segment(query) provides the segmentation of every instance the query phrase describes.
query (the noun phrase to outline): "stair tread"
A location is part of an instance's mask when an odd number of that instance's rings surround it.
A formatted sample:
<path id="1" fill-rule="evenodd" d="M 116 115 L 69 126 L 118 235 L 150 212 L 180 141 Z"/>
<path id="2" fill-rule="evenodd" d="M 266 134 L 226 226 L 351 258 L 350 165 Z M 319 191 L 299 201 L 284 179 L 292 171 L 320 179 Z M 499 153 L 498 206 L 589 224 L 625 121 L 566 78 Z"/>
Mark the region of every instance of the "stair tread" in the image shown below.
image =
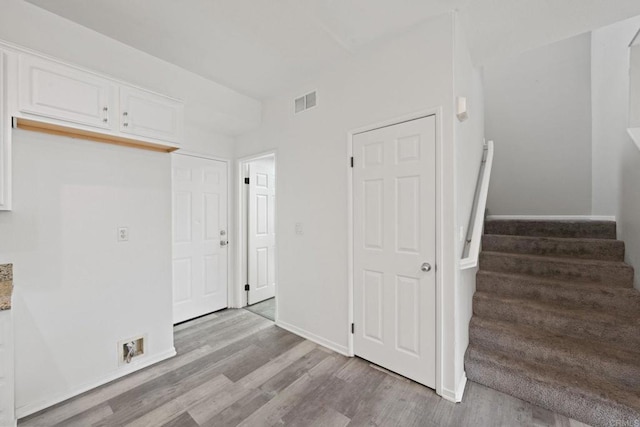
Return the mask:
<path id="1" fill-rule="evenodd" d="M 512 239 L 516 239 L 537 241 L 541 240 L 546 241 L 577 243 L 600 243 L 612 245 L 624 245 L 624 241 L 616 239 L 595 238 L 579 237 L 568 237 L 546 236 L 534 236 L 522 235 L 502 234 L 486 233 L 483 235 L 488 236 L 503 237 Z"/>
<path id="2" fill-rule="evenodd" d="M 548 348 L 555 352 L 561 352 L 574 353 L 579 352 L 595 358 L 606 358 L 615 360 L 615 361 L 640 368 L 640 353 L 624 349 L 606 345 L 593 340 L 565 335 L 550 331 L 525 325 L 515 324 L 495 319 L 489 319 L 477 316 L 473 316 L 470 324 L 472 328 L 478 328 L 489 329 L 500 334 L 507 334 L 512 335 L 526 341 L 535 341 L 537 346 L 543 346 Z M 475 345 L 482 347 L 482 342 L 474 342 Z"/>
<path id="3" fill-rule="evenodd" d="M 547 237 L 537 236 L 530 236 L 495 234 L 483 234 L 482 239 L 482 246 L 484 250 L 489 251 L 525 254 L 534 254 L 567 258 L 614 260 L 624 260 L 625 246 L 623 241 L 610 239 L 590 238 Z"/>
<path id="4" fill-rule="evenodd" d="M 574 281 L 568 280 L 555 279 L 545 276 L 541 276 L 508 272 L 479 269 L 476 274 L 481 276 L 498 277 L 510 278 L 538 282 L 543 285 L 549 285 L 574 288 L 581 291 L 588 292 L 599 292 L 604 291 L 621 295 L 622 296 L 640 299 L 640 293 L 635 288 L 615 287 L 606 286 L 599 283 Z M 640 305 L 639 312 L 640 314 Z"/>
<path id="5" fill-rule="evenodd" d="M 590 322 L 599 322 L 611 324 L 621 323 L 618 320 L 625 320 L 624 324 L 637 324 L 640 328 L 640 315 L 623 315 L 619 313 L 611 313 L 577 307 L 568 307 L 552 302 L 537 300 L 531 300 L 496 294 L 488 292 L 476 291 L 474 297 L 490 300 L 498 300 L 506 304 L 512 304 L 537 310 L 551 312 L 561 316 L 579 320 L 585 318 Z"/>
<path id="6" fill-rule="evenodd" d="M 521 259 L 529 259 L 541 262 L 556 262 L 577 265 L 609 266 L 614 265 L 626 268 L 632 269 L 633 267 L 623 261 L 599 260 L 597 259 L 587 259 L 563 257 L 558 257 L 545 255 L 525 254 L 508 252 L 488 251 L 482 251 L 481 254 L 493 256 L 500 256 Z"/>
<path id="7" fill-rule="evenodd" d="M 604 381 L 598 377 L 573 373 L 557 367 L 520 360 L 498 352 L 470 345 L 467 355 L 467 361 L 476 361 L 494 364 L 498 370 L 516 377 L 525 377 L 543 384 L 547 387 L 561 390 L 563 394 L 574 393 L 583 398 L 598 401 L 604 401 L 613 405 L 621 405 L 631 409 L 640 415 L 640 396 L 636 390 L 630 390 L 615 383 Z M 541 402 L 532 402 L 539 404 Z"/>
<path id="8" fill-rule="evenodd" d="M 606 239 L 616 239 L 616 221 L 587 220 L 553 220 L 515 219 L 511 220 L 505 219 L 489 219 L 485 221 L 485 234 L 502 234 L 513 235 L 536 236 L 573 237 L 592 237 Z"/>

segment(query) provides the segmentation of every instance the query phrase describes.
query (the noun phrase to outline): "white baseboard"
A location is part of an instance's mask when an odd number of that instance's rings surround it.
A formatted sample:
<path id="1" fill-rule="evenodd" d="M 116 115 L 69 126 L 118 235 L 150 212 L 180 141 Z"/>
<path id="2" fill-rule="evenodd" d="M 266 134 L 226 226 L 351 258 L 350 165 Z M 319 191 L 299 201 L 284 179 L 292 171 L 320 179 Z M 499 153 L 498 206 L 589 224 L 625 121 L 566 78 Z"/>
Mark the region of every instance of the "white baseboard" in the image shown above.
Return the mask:
<path id="1" fill-rule="evenodd" d="M 560 221 L 564 220 L 571 221 L 616 221 L 616 217 L 614 216 L 585 215 L 489 215 L 485 218 L 488 220 L 535 220 Z"/>
<path id="2" fill-rule="evenodd" d="M 16 420 L 10 421 L 8 421 L 0 420 L 0 427 L 17 427 L 17 418 Z"/>
<path id="3" fill-rule="evenodd" d="M 20 407 L 16 408 L 16 417 L 19 419 L 27 416 L 83 393 L 129 374 L 147 367 L 177 355 L 175 347 L 171 347 L 169 350 L 132 363 L 105 376 L 104 376 L 93 382 L 85 384 L 72 391 L 61 393 L 46 400 L 34 403 L 27 404 Z"/>
<path id="4" fill-rule="evenodd" d="M 463 397 L 467 381 L 466 373 L 463 372 L 463 374 L 458 383 L 457 387 L 455 391 L 444 389 L 442 391 L 442 397 L 446 400 L 455 403 L 461 402 Z"/>
<path id="5" fill-rule="evenodd" d="M 276 321 L 276 326 L 280 327 L 286 330 L 334 351 L 344 355 L 349 356 L 348 348 L 347 347 L 326 339 L 296 326 L 290 324 L 281 320 Z"/>

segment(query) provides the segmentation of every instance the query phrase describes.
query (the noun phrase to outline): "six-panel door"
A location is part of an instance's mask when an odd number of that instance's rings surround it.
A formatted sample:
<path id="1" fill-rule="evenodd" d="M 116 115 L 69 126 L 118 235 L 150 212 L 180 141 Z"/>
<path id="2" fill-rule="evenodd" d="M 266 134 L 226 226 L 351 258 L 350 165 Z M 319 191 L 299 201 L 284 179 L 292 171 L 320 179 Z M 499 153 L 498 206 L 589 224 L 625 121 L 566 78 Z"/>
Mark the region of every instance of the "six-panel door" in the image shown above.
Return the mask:
<path id="1" fill-rule="evenodd" d="M 249 163 L 249 171 L 250 180 L 249 189 L 248 216 L 248 280 L 250 287 L 248 298 L 248 304 L 253 304 L 275 296 L 276 277 L 275 256 L 275 172 L 273 159 L 261 160 Z"/>
<path id="2" fill-rule="evenodd" d="M 173 292 L 174 324 L 186 320 L 227 307 L 227 259 L 228 255 L 227 202 L 227 165 L 223 162 L 184 155 L 174 154 L 172 158 L 173 180 Z"/>
<path id="3" fill-rule="evenodd" d="M 354 352 L 359 356 L 430 387 L 435 387 L 435 227 L 435 202 L 436 198 L 435 173 L 435 116 L 419 119 L 355 135 L 353 139 L 354 167 L 353 177 L 354 233 Z M 424 263 L 431 265 L 430 271 L 421 270 Z"/>

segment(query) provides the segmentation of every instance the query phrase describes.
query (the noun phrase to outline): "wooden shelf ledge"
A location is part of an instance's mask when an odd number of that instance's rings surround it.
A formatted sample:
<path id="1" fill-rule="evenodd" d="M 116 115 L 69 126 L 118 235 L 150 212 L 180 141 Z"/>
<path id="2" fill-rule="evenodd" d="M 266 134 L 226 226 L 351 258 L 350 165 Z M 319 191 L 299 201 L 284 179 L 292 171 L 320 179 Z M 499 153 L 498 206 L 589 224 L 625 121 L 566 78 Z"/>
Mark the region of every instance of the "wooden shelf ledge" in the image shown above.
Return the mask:
<path id="1" fill-rule="evenodd" d="M 88 140 L 96 142 L 104 143 L 128 147 L 153 151 L 171 153 L 179 148 L 166 145 L 123 137 L 67 127 L 59 125 L 21 118 L 15 118 L 16 127 L 25 130 Z"/>

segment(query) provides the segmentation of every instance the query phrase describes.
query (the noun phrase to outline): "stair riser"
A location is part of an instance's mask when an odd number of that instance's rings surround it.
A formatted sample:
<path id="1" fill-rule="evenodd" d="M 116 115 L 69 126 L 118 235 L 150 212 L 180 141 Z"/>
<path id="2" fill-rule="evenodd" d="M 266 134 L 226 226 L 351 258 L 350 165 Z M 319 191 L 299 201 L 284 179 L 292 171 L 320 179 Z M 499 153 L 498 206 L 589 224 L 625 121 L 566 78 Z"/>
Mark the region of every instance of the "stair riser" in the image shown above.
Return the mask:
<path id="1" fill-rule="evenodd" d="M 640 295 L 629 295 L 624 289 L 613 287 L 596 289 L 585 287 L 557 284 L 553 284 L 528 278 L 524 279 L 493 276 L 478 274 L 476 278 L 476 290 L 484 292 L 493 293 L 506 297 L 530 300 L 536 300 L 558 304 L 572 308 L 579 308 L 613 312 L 630 315 L 637 314 L 640 306 Z"/>
<path id="2" fill-rule="evenodd" d="M 610 423 L 614 419 L 618 425 L 627 425 L 632 426 L 640 419 L 638 413 L 629 408 L 592 396 L 586 396 L 575 389 L 557 386 L 550 386 L 539 381 L 502 368 L 502 367 L 483 360 L 470 348 L 465 358 L 465 369 L 468 379 L 495 389 L 555 412 L 560 413 L 585 423 L 596 426 L 615 425 Z"/>
<path id="3" fill-rule="evenodd" d="M 624 261 L 624 243 L 616 240 L 591 240 L 585 241 L 552 239 L 544 238 L 531 238 L 525 237 L 487 234 L 483 236 L 482 243 L 483 250 L 490 251 L 560 257 L 566 257 L 584 259 L 593 259 L 609 261 Z"/>
<path id="4" fill-rule="evenodd" d="M 534 339 L 530 339 L 505 333 L 500 330 L 492 330 L 476 325 L 472 319 L 470 327 L 470 344 L 478 348 L 482 348 L 503 353 L 507 356 L 522 360 L 558 367 L 566 367 L 566 370 L 578 373 L 584 376 L 594 372 L 632 388 L 640 387 L 640 363 L 634 364 L 612 360 L 606 357 L 597 357 L 596 355 L 572 351 Z"/>
<path id="5" fill-rule="evenodd" d="M 615 286 L 629 287 L 633 286 L 633 268 L 624 264 L 614 264 L 608 265 L 604 264 L 574 263 L 568 262 L 558 259 L 535 259 L 505 256 L 494 253 L 487 253 L 483 252 L 480 256 L 480 268 L 484 270 L 516 274 L 523 274 L 569 281 L 605 284 Z"/>
<path id="6" fill-rule="evenodd" d="M 616 239 L 616 227 L 615 222 L 603 221 L 575 222 L 547 221 L 508 221 L 490 220 L 485 222 L 485 234 L 513 235 L 543 237 L 582 238 L 607 239 Z"/>
<path id="7" fill-rule="evenodd" d="M 553 331 L 575 337 L 595 340 L 603 343 L 632 351 L 640 352 L 640 336 L 637 332 L 637 326 L 632 323 L 607 324 L 587 319 L 573 319 L 569 317 L 564 317 L 552 312 L 548 312 L 534 308 L 529 308 L 524 316 L 521 306 L 507 303 L 496 299 L 480 298 L 475 294 L 473 305 L 473 310 L 476 315 L 490 319 L 512 322 Z"/>

